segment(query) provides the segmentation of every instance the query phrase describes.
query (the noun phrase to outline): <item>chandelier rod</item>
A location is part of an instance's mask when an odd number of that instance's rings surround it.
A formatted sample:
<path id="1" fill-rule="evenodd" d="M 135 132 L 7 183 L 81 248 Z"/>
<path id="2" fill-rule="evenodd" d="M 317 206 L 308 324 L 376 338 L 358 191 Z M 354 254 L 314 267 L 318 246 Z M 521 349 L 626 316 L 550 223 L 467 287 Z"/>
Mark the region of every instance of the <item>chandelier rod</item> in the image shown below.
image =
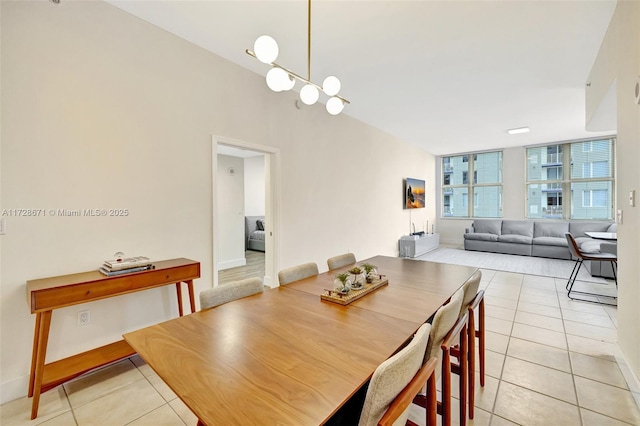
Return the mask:
<path id="1" fill-rule="evenodd" d="M 307 61 L 308 71 L 307 80 L 311 81 L 311 0 L 308 0 L 308 25 L 307 52 L 308 50 Z"/>

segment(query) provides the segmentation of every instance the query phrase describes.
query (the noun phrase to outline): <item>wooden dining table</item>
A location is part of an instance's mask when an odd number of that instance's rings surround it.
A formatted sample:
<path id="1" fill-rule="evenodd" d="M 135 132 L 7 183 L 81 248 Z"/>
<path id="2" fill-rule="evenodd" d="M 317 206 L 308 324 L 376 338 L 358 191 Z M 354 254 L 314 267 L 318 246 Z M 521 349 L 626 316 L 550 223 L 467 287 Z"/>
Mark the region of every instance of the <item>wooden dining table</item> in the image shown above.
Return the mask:
<path id="1" fill-rule="evenodd" d="M 325 423 L 369 380 L 377 366 L 405 345 L 419 327 L 475 272 L 475 268 L 381 256 L 377 256 L 358 263 L 373 263 L 388 280 L 388 284 L 346 306 L 322 300 L 320 296 L 326 288 L 332 288 L 334 276 L 348 267 L 315 276 L 228 303 L 125 334 L 124 338 L 197 417 L 205 425 L 251 424 L 312 425 Z"/>

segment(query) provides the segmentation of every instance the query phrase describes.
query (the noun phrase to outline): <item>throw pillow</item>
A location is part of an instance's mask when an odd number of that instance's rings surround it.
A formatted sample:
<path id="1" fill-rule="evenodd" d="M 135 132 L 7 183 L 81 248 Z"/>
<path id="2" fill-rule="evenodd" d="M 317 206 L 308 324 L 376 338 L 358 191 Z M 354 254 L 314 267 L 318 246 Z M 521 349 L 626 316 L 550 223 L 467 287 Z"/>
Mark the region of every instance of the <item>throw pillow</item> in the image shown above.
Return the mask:
<path id="1" fill-rule="evenodd" d="M 264 231 L 265 230 L 264 225 L 264 220 L 262 219 L 260 219 L 256 221 L 256 225 L 258 230 Z"/>

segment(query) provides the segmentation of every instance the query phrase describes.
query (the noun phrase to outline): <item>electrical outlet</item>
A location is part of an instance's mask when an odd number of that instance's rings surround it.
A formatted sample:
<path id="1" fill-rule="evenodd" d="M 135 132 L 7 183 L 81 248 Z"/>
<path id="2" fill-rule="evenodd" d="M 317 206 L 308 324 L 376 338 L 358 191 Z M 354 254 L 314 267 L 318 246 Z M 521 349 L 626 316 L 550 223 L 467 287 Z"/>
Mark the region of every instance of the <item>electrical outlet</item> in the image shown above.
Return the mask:
<path id="1" fill-rule="evenodd" d="M 85 310 L 83 311 L 79 311 L 78 314 L 78 326 L 85 326 L 89 324 L 90 322 L 90 312 L 89 310 Z"/>

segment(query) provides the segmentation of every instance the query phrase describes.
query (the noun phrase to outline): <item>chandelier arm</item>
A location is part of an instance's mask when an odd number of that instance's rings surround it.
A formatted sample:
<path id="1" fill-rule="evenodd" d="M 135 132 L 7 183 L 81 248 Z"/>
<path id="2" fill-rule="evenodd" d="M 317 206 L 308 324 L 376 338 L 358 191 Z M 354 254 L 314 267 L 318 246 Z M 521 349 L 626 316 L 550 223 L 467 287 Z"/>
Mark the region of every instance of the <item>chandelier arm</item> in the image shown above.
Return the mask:
<path id="1" fill-rule="evenodd" d="M 308 53 L 307 58 L 307 63 L 308 73 L 307 80 L 311 81 L 311 0 L 308 0 L 308 30 L 307 49 Z"/>
<path id="2" fill-rule="evenodd" d="M 301 76 L 285 67 L 280 65 L 275 62 L 273 62 L 268 65 L 279 68 L 283 70 L 296 79 L 310 85 L 315 86 L 319 90 L 324 92 L 321 86 Z M 342 100 L 346 104 L 350 104 L 350 101 L 338 95 L 332 96 Z M 248 49 L 244 51 L 249 55 L 257 59 L 257 58 L 254 52 Z"/>

